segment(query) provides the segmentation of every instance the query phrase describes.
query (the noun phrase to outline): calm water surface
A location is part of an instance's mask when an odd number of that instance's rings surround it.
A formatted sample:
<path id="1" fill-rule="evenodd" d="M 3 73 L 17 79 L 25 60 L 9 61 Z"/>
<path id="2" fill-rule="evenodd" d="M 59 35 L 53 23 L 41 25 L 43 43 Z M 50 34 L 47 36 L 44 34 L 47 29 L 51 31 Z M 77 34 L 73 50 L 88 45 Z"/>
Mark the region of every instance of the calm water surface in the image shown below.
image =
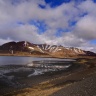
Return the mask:
<path id="1" fill-rule="evenodd" d="M 43 58 L 29 57 L 25 57 L 9 56 L 0 56 L 0 88 L 2 88 L 0 89 L 5 88 L 4 91 L 7 88 L 11 88 L 9 87 L 15 88 L 22 87 L 20 86 L 25 86 L 26 84 L 25 85 L 21 83 L 19 83 L 19 80 L 21 80 L 21 81 L 25 79 L 25 80 L 27 79 L 28 80 L 32 80 L 30 79 L 35 77 L 34 76 L 42 75 L 48 73 L 48 72 L 52 74 L 52 73 L 56 71 L 60 71 L 65 70 L 71 67 L 72 65 L 70 61 L 74 61 L 73 62 L 75 61 L 71 59 L 65 59 L 49 58 Z M 2 89 L 1 92 L 3 95 L 2 91 Z"/>
<path id="2" fill-rule="evenodd" d="M 29 76 L 44 74 L 46 72 L 57 71 L 64 70 L 68 68 L 72 65 L 70 62 L 71 61 L 75 61 L 71 59 L 65 59 L 49 58 L 42 58 L 30 57 L 26 57 L 10 56 L 0 56 L 0 78 L 4 78 L 3 79 L 7 76 L 7 78 L 10 78 L 10 75 L 13 79 L 13 77 L 18 78 L 19 76 L 19 78 L 23 76 L 23 77 L 31 77 Z M 26 73 L 26 76 L 25 75 Z"/>
<path id="3" fill-rule="evenodd" d="M 74 61 L 71 59 L 64 59 L 50 58 L 43 58 L 29 57 L 25 57 L 11 56 L 0 56 L 0 65 L 19 65 L 31 63 L 33 61 L 39 61 L 43 60 L 41 61 L 45 60 L 49 60 L 52 61 L 50 60 L 61 61 Z"/>
<path id="4" fill-rule="evenodd" d="M 10 88 L 23 88 L 25 85 L 25 87 L 27 86 L 27 82 L 23 83 L 23 80 L 29 80 L 29 81 L 36 76 L 37 77 L 38 75 L 42 75 L 44 76 L 49 73 L 50 74 L 54 74 L 54 72 L 59 71 L 65 70 L 71 67 L 72 66 L 72 62 L 69 61 L 73 61 L 74 63 L 74 60 L 70 59 L 65 59 L 49 58 L 43 58 L 29 57 L 25 57 L 9 56 L 0 56 L 0 88 L 2 88 L 0 89 L 4 88 L 3 91 L 4 89 L 3 93 L 2 90 L 0 92 L 1 92 L 0 95 L 1 95 L 1 93 L 3 94 L 5 94 L 5 88 L 7 92 L 8 91 L 11 91 L 7 89 Z M 19 82 L 20 80 L 21 82 L 21 83 Z"/>

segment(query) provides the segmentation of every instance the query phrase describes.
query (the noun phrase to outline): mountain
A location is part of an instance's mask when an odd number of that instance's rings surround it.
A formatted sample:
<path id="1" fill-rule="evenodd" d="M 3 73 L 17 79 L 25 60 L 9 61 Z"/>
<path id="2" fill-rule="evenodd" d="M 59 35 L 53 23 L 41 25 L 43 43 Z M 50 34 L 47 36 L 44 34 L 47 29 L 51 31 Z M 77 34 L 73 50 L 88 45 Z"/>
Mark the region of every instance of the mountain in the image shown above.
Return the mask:
<path id="1" fill-rule="evenodd" d="M 61 46 L 55 45 L 41 44 L 35 44 L 25 41 L 16 42 L 12 41 L 14 42 L 9 42 L 4 44 L 0 46 L 0 54 L 16 54 L 23 55 L 21 54 L 25 55 L 29 55 L 27 54 L 33 55 L 37 55 L 41 56 L 41 55 L 43 56 L 44 55 L 56 57 L 67 57 L 82 56 L 96 56 L 96 53 L 90 52 L 92 51 L 87 51 L 72 47 L 64 47 L 60 45 Z"/>

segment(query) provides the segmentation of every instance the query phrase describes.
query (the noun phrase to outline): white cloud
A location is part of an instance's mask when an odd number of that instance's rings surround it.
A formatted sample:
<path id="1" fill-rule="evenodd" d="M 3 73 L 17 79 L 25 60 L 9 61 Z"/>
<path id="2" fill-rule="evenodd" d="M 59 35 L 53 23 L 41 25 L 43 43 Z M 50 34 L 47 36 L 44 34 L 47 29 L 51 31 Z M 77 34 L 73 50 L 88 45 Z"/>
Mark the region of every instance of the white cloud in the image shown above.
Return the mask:
<path id="1" fill-rule="evenodd" d="M 91 44 L 90 41 L 96 39 L 96 16 L 96 4 L 90 0 L 87 0 L 81 3 L 76 5 L 76 3 L 72 2 L 68 3 L 64 3 L 61 5 L 55 8 L 52 8 L 42 0 L 16 0 L 19 2 L 14 2 L 14 4 L 11 2 L 15 0 L 0 0 L 0 40 L 0 44 L 12 40 L 20 41 L 18 40 L 27 40 L 34 43 L 42 43 L 55 44 L 67 46 L 80 47 L 85 48 L 89 50 L 95 51 L 96 50 L 95 48 L 96 46 Z M 44 34 L 38 34 L 38 28 L 34 25 L 27 24 L 29 23 L 27 22 L 31 20 L 36 20 L 43 21 L 46 23 L 47 27 L 46 33 L 45 31 Z M 59 37 L 55 36 L 56 32 L 58 28 L 69 29 L 70 29 L 70 32 L 67 33 L 63 32 L 61 37 Z M 75 21 L 77 22 L 76 25 L 70 26 L 69 27 L 69 22 L 71 21 Z M 41 8 L 37 5 L 40 4 L 46 6 L 45 10 Z M 23 22 L 24 24 L 25 25 L 21 24 L 17 24 L 17 22 Z M 80 16 L 85 13 L 87 13 L 87 15 L 85 16 Z M 11 39 L 8 39 L 9 38 Z"/>
<path id="2" fill-rule="evenodd" d="M 12 39 L 8 38 L 6 39 L 0 39 L 0 44 L 4 44 L 4 43 L 12 41 Z"/>
<path id="3" fill-rule="evenodd" d="M 78 22 L 76 26 L 76 31 L 75 29 L 76 32 L 75 33 L 78 37 L 82 37 L 82 38 L 90 40 L 88 39 L 96 39 L 96 18 L 92 16 L 88 15 L 89 16 L 82 17 Z"/>

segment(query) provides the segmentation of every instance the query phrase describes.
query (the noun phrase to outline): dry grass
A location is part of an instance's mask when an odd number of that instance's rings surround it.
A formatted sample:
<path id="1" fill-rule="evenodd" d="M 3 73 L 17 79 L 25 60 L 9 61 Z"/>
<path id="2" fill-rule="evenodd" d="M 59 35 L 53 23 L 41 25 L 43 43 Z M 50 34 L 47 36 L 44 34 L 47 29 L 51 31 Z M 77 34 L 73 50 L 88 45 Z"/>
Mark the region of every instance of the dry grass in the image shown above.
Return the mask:
<path id="1" fill-rule="evenodd" d="M 69 74 L 70 75 L 65 76 L 61 75 L 62 76 L 58 76 L 58 78 L 53 79 L 49 81 L 49 80 L 45 82 L 43 82 L 31 88 L 28 88 L 17 91 L 12 93 L 13 94 L 7 95 L 5 96 L 49 96 L 65 87 L 71 85 L 71 84 L 79 81 L 82 80 L 82 79 L 87 77 L 94 73 L 96 68 L 92 67 L 92 68 L 88 68 L 81 71 L 76 72 L 78 71 L 76 71 L 74 74 L 74 72 Z M 89 67 L 90 62 L 92 66 L 94 65 L 92 64 L 96 64 L 96 59 L 94 58 L 92 59 L 79 59 L 75 62 L 73 63 L 82 64 L 88 64 Z"/>
<path id="2" fill-rule="evenodd" d="M 48 96 L 54 93 L 55 92 L 60 90 L 61 89 L 63 88 L 59 86 L 53 86 L 55 85 L 48 82 L 42 82 L 44 83 L 40 83 L 39 85 L 32 87 L 34 88 L 29 88 L 23 89 L 17 92 L 12 92 L 14 93 L 10 94 L 10 96 Z M 9 96 L 9 95 L 5 95 L 8 96 Z"/>

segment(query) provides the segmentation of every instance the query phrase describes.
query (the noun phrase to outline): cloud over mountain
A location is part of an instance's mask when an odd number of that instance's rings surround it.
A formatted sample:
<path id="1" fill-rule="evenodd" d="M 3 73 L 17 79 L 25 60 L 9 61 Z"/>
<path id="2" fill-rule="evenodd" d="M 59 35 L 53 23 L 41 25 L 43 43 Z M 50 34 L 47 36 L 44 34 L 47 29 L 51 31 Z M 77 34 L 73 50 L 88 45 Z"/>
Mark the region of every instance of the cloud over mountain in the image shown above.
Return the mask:
<path id="1" fill-rule="evenodd" d="M 96 13 L 96 3 L 91 0 L 80 0 L 80 2 L 72 1 L 68 2 L 64 2 L 56 7 L 54 3 L 54 7 L 51 6 L 52 2 L 50 3 L 46 3 L 45 0 L 0 0 L 0 44 L 5 43 L 5 42 L 14 40 L 17 41 L 22 40 L 26 40 L 35 43 L 43 43 L 56 44 L 60 45 L 61 44 L 65 46 L 81 47 L 81 48 L 94 51 L 96 52 L 96 41 L 95 43 L 96 37 Z"/>

